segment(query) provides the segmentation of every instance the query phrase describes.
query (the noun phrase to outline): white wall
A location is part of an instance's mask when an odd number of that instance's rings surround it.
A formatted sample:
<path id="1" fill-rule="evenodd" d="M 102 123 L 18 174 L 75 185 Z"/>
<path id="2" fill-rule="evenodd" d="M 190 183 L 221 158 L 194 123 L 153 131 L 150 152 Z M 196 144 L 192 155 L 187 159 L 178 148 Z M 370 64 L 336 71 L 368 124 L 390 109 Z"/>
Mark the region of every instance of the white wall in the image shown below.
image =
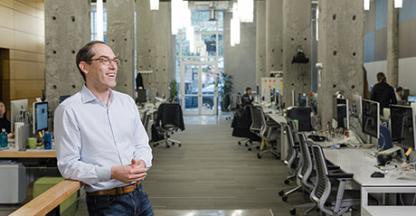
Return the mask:
<path id="1" fill-rule="evenodd" d="M 410 95 L 416 95 L 416 57 L 412 57 L 410 58 L 405 58 L 399 59 L 399 86 L 410 89 Z M 373 86 L 376 82 L 376 74 L 379 72 L 383 72 L 387 74 L 387 61 L 378 61 L 374 62 L 365 63 L 364 65 L 367 71 L 367 76 L 369 87 Z"/>

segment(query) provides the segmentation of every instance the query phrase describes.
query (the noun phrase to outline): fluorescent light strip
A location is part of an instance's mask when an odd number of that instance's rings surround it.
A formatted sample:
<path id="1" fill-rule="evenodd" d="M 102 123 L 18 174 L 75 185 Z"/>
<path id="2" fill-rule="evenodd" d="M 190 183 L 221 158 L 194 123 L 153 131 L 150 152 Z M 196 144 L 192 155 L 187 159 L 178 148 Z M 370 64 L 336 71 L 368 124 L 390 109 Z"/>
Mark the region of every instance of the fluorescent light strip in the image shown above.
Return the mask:
<path id="1" fill-rule="evenodd" d="M 364 10 L 366 10 L 366 11 L 370 10 L 370 0 L 364 0 Z"/>

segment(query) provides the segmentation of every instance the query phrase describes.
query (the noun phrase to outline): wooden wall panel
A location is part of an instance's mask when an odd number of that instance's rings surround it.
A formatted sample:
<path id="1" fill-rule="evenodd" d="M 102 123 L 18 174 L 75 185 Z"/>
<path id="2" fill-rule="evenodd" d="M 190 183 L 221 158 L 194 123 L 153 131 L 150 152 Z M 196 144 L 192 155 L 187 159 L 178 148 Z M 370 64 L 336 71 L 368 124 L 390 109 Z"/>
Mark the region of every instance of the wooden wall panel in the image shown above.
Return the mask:
<path id="1" fill-rule="evenodd" d="M 45 47 L 44 0 L 0 0 L 0 47 L 9 50 L 9 66 L 3 77 L 2 87 L 3 94 L 8 94 L 4 98 L 8 100 L 27 98 L 32 102 L 37 97 L 41 97 L 41 93 L 44 88 Z"/>

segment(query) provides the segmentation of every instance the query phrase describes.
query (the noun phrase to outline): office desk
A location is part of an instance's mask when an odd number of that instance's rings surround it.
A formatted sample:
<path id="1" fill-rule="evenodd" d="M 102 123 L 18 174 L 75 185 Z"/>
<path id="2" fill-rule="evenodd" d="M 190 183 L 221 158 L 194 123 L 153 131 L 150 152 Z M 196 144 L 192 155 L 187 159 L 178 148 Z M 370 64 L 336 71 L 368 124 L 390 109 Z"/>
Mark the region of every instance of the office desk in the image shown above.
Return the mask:
<path id="1" fill-rule="evenodd" d="M 382 206 L 368 206 L 368 193 L 416 193 L 416 181 L 396 179 L 396 176 L 387 173 L 384 178 L 371 178 L 370 175 L 376 171 L 381 171 L 374 166 L 377 164 L 375 157 L 369 155 L 369 152 L 374 150 L 364 149 L 324 149 L 325 157 L 334 164 L 339 166 L 343 171 L 354 174 L 353 178 L 361 187 L 361 207 L 362 211 L 370 207 L 370 212 L 379 211 L 378 207 L 384 207 Z M 395 208 L 399 209 L 407 206 L 394 206 Z"/>
<path id="2" fill-rule="evenodd" d="M 282 128 L 280 136 L 280 149 L 281 147 L 280 154 L 281 155 L 280 159 L 283 161 L 286 159 L 287 155 L 288 144 L 287 135 L 286 137 L 285 132 Z M 283 129 L 284 124 L 288 123 L 287 122 L 286 119 L 283 115 L 282 113 L 279 113 L 275 111 L 271 113 L 269 112 L 265 112 L 265 114 L 277 123 L 281 125 Z"/>
<path id="3" fill-rule="evenodd" d="M 7 159 L 26 158 L 56 158 L 56 151 L 54 150 L 38 150 L 35 149 L 31 150 L 22 151 L 12 150 L 1 150 L 0 153 L 0 159 L 4 159 L 9 158 Z"/>
<path id="4" fill-rule="evenodd" d="M 370 206 L 366 208 L 364 212 L 361 212 L 361 215 L 364 216 L 370 215 L 377 216 L 407 216 L 411 215 L 416 212 L 416 207 L 414 206 Z"/>

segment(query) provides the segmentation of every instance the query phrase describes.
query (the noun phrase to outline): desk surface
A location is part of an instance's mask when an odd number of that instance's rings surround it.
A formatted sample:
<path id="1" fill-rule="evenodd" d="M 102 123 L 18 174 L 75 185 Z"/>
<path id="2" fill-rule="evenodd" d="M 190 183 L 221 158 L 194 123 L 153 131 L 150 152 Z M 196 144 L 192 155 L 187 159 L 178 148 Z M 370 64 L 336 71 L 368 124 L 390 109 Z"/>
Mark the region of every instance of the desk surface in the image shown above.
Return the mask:
<path id="1" fill-rule="evenodd" d="M 396 187 L 410 187 L 408 186 L 415 187 L 416 185 L 416 181 L 409 180 L 405 180 L 397 179 L 397 176 L 387 173 L 384 178 L 371 178 L 370 175 L 376 171 L 381 171 L 374 166 L 377 164 L 376 158 L 368 154 L 372 150 L 364 149 L 324 149 L 324 153 L 326 158 L 330 161 L 336 165 L 340 166 L 343 171 L 354 174 L 354 180 L 362 186 L 367 187 L 379 187 L 383 186 Z"/>
<path id="2" fill-rule="evenodd" d="M 0 158 L 56 158 L 56 151 L 54 150 L 28 150 L 24 151 L 10 150 L 1 150 L 0 153 Z"/>
<path id="3" fill-rule="evenodd" d="M 365 210 L 367 214 L 374 216 L 393 216 L 391 215 L 398 216 L 406 216 L 414 214 L 415 211 L 416 213 L 416 206 L 368 206 L 363 210 Z"/>
<path id="4" fill-rule="evenodd" d="M 281 113 L 277 113 L 271 114 L 266 113 L 268 116 L 276 122 L 280 124 L 282 123 L 286 123 L 287 122 L 286 119 Z"/>

